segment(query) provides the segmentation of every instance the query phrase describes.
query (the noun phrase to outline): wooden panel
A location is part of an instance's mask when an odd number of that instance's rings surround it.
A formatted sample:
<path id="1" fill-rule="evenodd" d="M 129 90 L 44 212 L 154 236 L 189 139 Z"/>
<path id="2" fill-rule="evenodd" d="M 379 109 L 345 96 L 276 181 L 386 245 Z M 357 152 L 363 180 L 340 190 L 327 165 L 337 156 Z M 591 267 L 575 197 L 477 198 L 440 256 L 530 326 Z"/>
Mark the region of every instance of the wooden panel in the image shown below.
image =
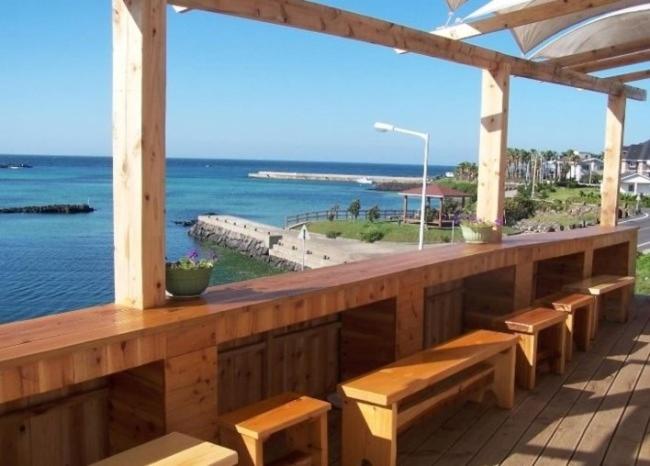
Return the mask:
<path id="1" fill-rule="evenodd" d="M 107 418 L 107 392 L 105 388 L 50 401 L 6 414 L 0 418 L 0 464 L 15 466 L 27 465 L 32 466 L 85 465 L 103 458 L 108 453 Z"/>
<path id="2" fill-rule="evenodd" d="M 620 244 L 611 246 L 604 248 L 595 249 L 593 255 L 593 265 L 592 276 L 605 275 L 609 275 L 628 276 L 628 243 L 622 243 Z M 631 275 L 635 275 L 634 271 Z"/>
<path id="3" fill-rule="evenodd" d="M 463 311 L 478 312 L 493 315 L 498 315 L 510 313 L 514 310 L 515 267 L 508 267 L 466 278 L 463 282 Z"/>
<path id="4" fill-rule="evenodd" d="M 338 380 L 338 373 L 339 323 L 332 323 L 306 330 L 273 336 L 268 340 L 269 350 L 269 395 L 275 395 L 285 391 L 291 391 L 315 397 L 323 397 L 335 391 Z"/>
<path id="5" fill-rule="evenodd" d="M 444 342 L 461 334 L 462 332 L 462 317 L 463 295 L 462 281 L 457 280 L 441 285 L 434 286 L 426 288 L 425 303 L 424 334 L 424 349 Z"/>
<path id="6" fill-rule="evenodd" d="M 520 59 L 474 45 L 452 40 L 389 22 L 316 3 L 299 0 L 251 0 L 244 3 L 239 0 L 175 0 L 176 5 L 256 20 L 286 26 L 382 45 L 428 56 L 452 61 L 458 63 L 489 69 L 505 65 L 511 67 L 514 75 L 607 93 L 626 95 L 630 98 L 645 99 L 645 92 L 639 89 L 613 84 L 607 86 L 598 78 L 557 68 L 549 64 Z"/>
<path id="7" fill-rule="evenodd" d="M 347 311 L 341 314 L 340 353 L 340 380 L 346 380 L 390 363 L 395 360 L 395 300 L 391 299 Z"/>
<path id="8" fill-rule="evenodd" d="M 219 413 L 226 413 L 263 399 L 267 391 L 266 378 L 268 368 L 266 364 L 266 341 L 243 346 L 225 351 L 219 348 L 218 377 L 218 405 Z"/>
<path id="9" fill-rule="evenodd" d="M 606 118 L 603 178 L 601 189 L 602 197 L 601 202 L 600 223 L 605 226 L 615 226 L 618 222 L 618 206 L 620 183 L 620 175 L 621 157 L 623 142 L 626 102 L 625 98 L 618 96 L 609 96 Z"/>
<path id="10" fill-rule="evenodd" d="M 481 116 L 479 150 L 479 166 L 476 217 L 487 222 L 502 222 L 504 209 L 505 193 L 505 182 L 507 157 L 506 153 L 509 107 L 509 96 L 510 66 L 501 66 L 493 70 L 483 70 L 482 75 Z M 495 236 L 500 242 L 501 234 L 501 228 L 500 223 L 495 229 Z"/>
<path id="11" fill-rule="evenodd" d="M 166 0 L 113 0 L 113 162 L 115 303 L 142 309 L 163 305 L 165 301 L 165 154 Z"/>
<path id="12" fill-rule="evenodd" d="M 556 293 L 562 290 L 564 286 L 570 283 L 578 281 L 583 278 L 583 269 L 585 261 L 585 257 L 582 253 L 540 261 L 536 264 L 535 285 L 535 299 Z"/>

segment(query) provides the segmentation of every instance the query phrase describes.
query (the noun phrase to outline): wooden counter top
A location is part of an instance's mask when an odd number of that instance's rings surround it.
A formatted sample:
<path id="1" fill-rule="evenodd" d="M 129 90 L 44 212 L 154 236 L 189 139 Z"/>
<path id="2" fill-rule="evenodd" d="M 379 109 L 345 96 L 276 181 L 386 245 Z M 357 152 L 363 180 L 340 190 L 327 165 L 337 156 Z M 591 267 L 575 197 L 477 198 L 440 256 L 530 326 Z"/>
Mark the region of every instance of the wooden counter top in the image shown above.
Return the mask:
<path id="1" fill-rule="evenodd" d="M 64 346 L 69 348 L 106 338 L 119 338 L 133 332 L 154 332 L 191 320 L 235 310 L 243 310 L 262 303 L 268 303 L 386 276 L 425 266 L 439 265 L 469 257 L 475 258 L 495 252 L 543 245 L 550 246 L 560 242 L 583 239 L 596 239 L 602 236 L 632 231 L 637 228 L 620 226 L 615 228 L 595 227 L 548 234 L 519 235 L 505 238 L 501 244 L 479 245 L 457 244 L 400 254 L 389 258 L 385 257 L 320 269 L 289 273 L 218 286 L 211 287 L 202 298 L 189 300 L 172 300 L 163 308 L 141 311 L 110 304 L 0 325 L 0 368 L 9 362 L 37 353 L 53 351 Z"/>
<path id="2" fill-rule="evenodd" d="M 401 280 L 421 281 L 423 287 L 519 263 L 559 256 L 630 241 L 636 242 L 636 227 L 614 227 L 594 227 L 555 233 L 522 235 L 505 238 L 501 244 L 479 245 L 458 244 L 433 248 L 326 268 L 278 275 L 213 287 L 200 299 L 170 300 L 165 307 L 141 311 L 110 304 L 23 321 L 0 325 L 0 403 L 2 399 L 2 370 L 70 354 L 82 350 L 95 350 L 107 345 L 121 344 L 123 352 L 127 340 L 162 335 L 166 332 L 208 325 L 216 343 L 323 316 L 368 303 L 395 297 Z M 164 340 L 162 346 L 151 359 L 165 353 Z"/>

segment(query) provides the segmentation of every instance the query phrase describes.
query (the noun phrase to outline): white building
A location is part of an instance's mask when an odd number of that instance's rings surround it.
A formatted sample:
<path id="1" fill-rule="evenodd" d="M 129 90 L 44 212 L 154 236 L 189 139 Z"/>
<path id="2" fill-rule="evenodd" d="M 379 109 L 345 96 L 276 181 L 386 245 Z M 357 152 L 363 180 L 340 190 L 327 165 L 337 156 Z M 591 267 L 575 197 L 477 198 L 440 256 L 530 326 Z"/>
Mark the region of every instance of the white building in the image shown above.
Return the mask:
<path id="1" fill-rule="evenodd" d="M 622 176 L 620 186 L 621 193 L 646 195 L 650 194 L 650 178 L 644 174 L 636 173 L 630 173 L 630 174 Z"/>
<path id="2" fill-rule="evenodd" d="M 630 145 L 623 147 L 621 169 L 621 174 L 624 176 L 631 173 L 638 173 L 644 175 L 650 175 L 650 140 L 643 143 Z"/>

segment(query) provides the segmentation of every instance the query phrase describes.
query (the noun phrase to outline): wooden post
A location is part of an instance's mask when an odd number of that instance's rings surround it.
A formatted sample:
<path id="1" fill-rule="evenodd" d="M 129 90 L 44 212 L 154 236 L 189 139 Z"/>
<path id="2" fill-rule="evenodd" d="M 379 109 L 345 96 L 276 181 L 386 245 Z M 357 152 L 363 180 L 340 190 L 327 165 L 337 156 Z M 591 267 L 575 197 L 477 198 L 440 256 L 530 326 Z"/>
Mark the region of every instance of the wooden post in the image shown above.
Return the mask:
<path id="1" fill-rule="evenodd" d="M 610 95 L 608 98 L 608 104 L 606 120 L 603 178 L 601 198 L 601 204 L 600 223 L 604 226 L 616 226 L 618 221 L 618 204 L 620 185 L 620 175 L 621 157 L 623 142 L 624 126 L 626 103 L 626 99 L 624 95 Z"/>
<path id="2" fill-rule="evenodd" d="M 118 304 L 144 309 L 163 304 L 165 300 L 165 225 L 164 221 L 165 187 L 165 84 L 166 0 L 113 0 L 113 165 L 115 300 Z"/>
<path id="3" fill-rule="evenodd" d="M 405 223 L 407 222 L 408 210 L 408 196 L 405 195 L 404 198 L 404 202 L 403 206 L 404 210 L 403 215 L 403 222 Z"/>
<path id="4" fill-rule="evenodd" d="M 483 71 L 482 82 L 481 123 L 479 147 L 479 160 L 477 206 L 476 214 L 478 219 L 488 222 L 502 221 L 505 196 L 506 158 L 508 114 L 510 66 L 502 65 L 496 68 Z M 495 230 L 495 240 L 501 241 L 501 225 L 496 225 Z"/>

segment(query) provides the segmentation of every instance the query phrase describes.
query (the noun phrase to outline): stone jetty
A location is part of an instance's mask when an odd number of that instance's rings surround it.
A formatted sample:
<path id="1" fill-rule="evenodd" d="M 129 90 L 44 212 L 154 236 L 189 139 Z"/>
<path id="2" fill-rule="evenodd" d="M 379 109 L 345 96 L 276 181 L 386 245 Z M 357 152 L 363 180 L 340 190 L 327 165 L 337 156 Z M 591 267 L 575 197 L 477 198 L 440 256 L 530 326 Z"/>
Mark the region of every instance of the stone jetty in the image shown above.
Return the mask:
<path id="1" fill-rule="evenodd" d="M 18 213 L 35 214 L 69 214 L 90 213 L 95 211 L 95 209 L 87 204 L 52 204 L 54 205 L 34 206 L 0 208 L 0 214 L 14 214 Z"/>
<path id="2" fill-rule="evenodd" d="M 348 174 L 334 174 L 312 173 L 288 172 L 264 171 L 258 171 L 247 174 L 250 178 L 281 180 L 314 181 L 339 182 L 343 182 L 354 183 L 362 180 L 366 183 L 370 182 L 375 183 L 414 183 L 421 182 L 421 177 L 382 176 L 378 175 Z"/>

